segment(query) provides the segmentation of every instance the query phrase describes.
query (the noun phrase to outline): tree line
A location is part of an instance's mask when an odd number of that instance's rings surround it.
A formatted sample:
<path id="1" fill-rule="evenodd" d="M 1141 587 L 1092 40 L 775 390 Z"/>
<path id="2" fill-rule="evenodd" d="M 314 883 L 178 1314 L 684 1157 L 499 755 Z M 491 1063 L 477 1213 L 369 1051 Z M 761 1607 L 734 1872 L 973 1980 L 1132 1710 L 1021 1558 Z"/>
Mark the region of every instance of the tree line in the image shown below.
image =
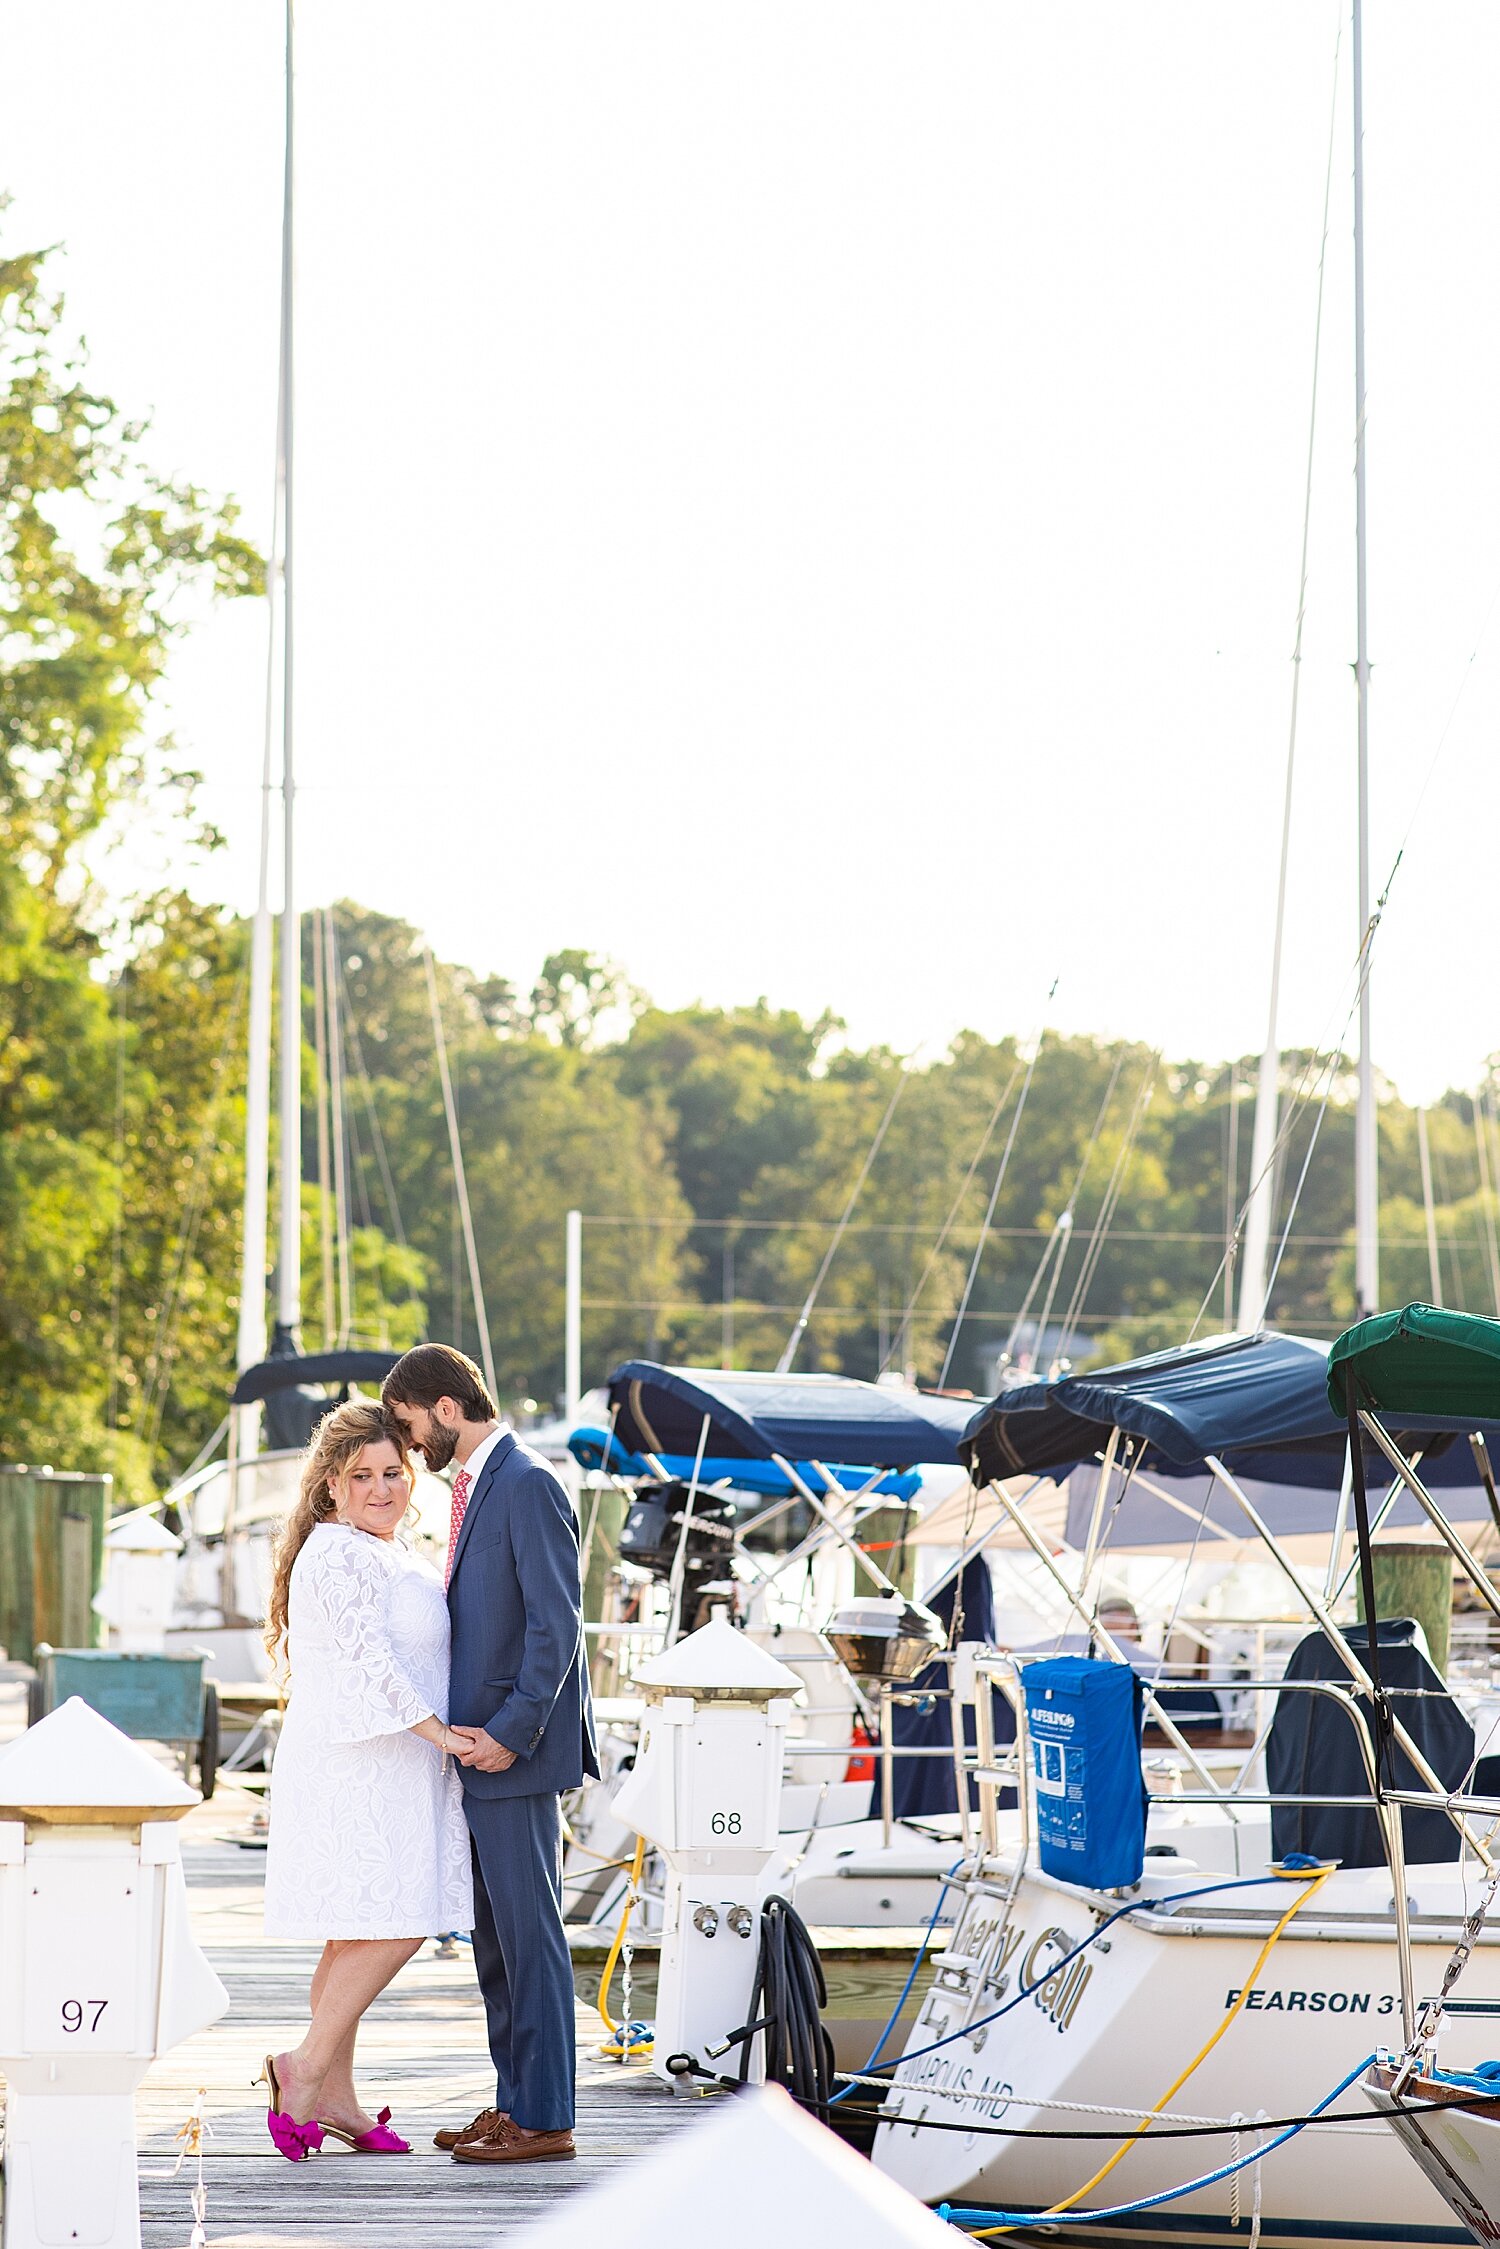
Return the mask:
<path id="1" fill-rule="evenodd" d="M 577 950 L 550 957 L 529 989 L 433 963 L 497 1375 L 508 1407 L 551 1409 L 562 1387 L 564 1214 L 584 1211 L 584 1379 L 628 1355 L 773 1366 L 877 1148 L 822 1282 L 796 1364 L 983 1389 L 1004 1352 L 1042 1366 L 1121 1358 L 1232 1322 L 1235 1220 L 1249 1188 L 1254 1061 L 1169 1060 L 1140 1043 L 1046 1034 L 1039 1049 L 967 1031 L 921 1068 L 768 1001 L 662 1009 L 608 964 Z M 0 259 L 0 1378 L 7 1458 L 111 1470 L 138 1497 L 182 1471 L 220 1423 L 235 1370 L 249 941 L 244 921 L 179 889 L 122 901 L 96 875 L 100 839 L 134 817 L 170 818 L 203 845 L 190 774 L 153 732 L 153 695 L 192 603 L 261 596 L 265 570 L 226 502 L 151 473 L 146 432 L 91 387 L 38 254 Z M 477 1348 L 420 933 L 370 903 L 339 900 L 315 958 L 316 924 L 303 928 L 303 1340 L 403 1344 L 427 1333 Z M 1276 1166 L 1274 1322 L 1329 1335 L 1352 1313 L 1353 1085 L 1340 1058 L 1285 1056 L 1286 1127 Z M 1448 1094 L 1426 1118 L 1442 1293 L 1474 1311 L 1500 1305 L 1494 1080 Z M 1417 1114 L 1385 1087 L 1380 1112 L 1384 1301 L 1431 1293 Z M 327 1134 L 342 1121 L 347 1260 L 330 1267 Z M 341 1040 L 342 1120 L 328 1112 L 328 1028 Z M 335 996 L 321 1039 L 314 1007 L 320 980 Z"/>

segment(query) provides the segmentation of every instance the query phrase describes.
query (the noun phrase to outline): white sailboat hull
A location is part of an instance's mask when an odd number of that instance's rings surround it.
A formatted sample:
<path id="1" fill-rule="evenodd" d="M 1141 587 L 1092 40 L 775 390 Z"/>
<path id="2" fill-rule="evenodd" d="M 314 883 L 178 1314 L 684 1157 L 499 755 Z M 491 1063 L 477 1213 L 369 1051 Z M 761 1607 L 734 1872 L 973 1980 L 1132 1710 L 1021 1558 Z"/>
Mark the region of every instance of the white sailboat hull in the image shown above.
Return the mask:
<path id="1" fill-rule="evenodd" d="M 1291 1893 L 1254 1889 L 1119 1921 L 1074 1964 L 986 2028 L 982 2020 L 1092 1932 L 1119 1899 L 1080 1891 L 1028 1871 L 1006 1923 L 1000 1881 L 971 1892 L 890 2096 L 902 2119 L 879 2129 L 875 2163 L 928 2203 L 1045 2213 L 1078 2192 L 1119 2141 L 983 2136 L 986 2125 L 1127 2133 L 1219 2028 Z M 1369 2055 L 1401 2040 L 1398 1967 L 1385 1874 L 1355 1870 L 1334 1876 L 1300 1927 L 1295 1921 L 1272 1952 L 1245 2008 L 1168 2106 L 1175 2118 L 1288 2118 L 1305 2112 Z M 1362 2120 L 1309 2128 L 1260 2165 L 1261 2241 L 1270 2249 L 1323 2240 L 1368 2249 L 1394 2242 L 1459 2243 L 1471 2236 L 1387 2127 Z M 1049 2240 L 1207 2243 L 1245 2238 L 1256 2193 L 1253 2170 L 1136 2215 L 1070 2229 L 1065 2215 L 1046 2225 Z M 1141 2140 L 1080 2207 L 1100 2210 L 1149 2197 L 1216 2169 L 1255 2145 L 1253 2122 L 1237 2147 L 1232 2136 Z M 1456 1868 L 1412 1869 L 1418 1992 L 1437 1988 L 1465 1903 Z M 1500 1945 L 1480 1944 L 1465 1977 L 1473 1998 L 1500 1997 Z M 1473 2067 L 1489 2029 L 1455 2021 L 1453 2066 Z M 1215 1880 L 1211 1872 L 1184 1871 L 1147 1882 L 1158 1896 Z M 1357 2081 L 1333 2106 L 1346 2117 L 1362 2105 Z"/>

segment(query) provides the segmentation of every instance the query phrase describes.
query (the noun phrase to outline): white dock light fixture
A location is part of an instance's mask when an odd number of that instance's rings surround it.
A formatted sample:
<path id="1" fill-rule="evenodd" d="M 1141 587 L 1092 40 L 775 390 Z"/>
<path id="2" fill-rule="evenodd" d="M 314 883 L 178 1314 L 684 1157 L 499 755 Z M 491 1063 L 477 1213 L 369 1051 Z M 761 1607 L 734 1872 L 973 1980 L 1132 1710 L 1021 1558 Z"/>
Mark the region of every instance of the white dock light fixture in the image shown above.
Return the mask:
<path id="1" fill-rule="evenodd" d="M 0 2068 L 8 2087 L 2 2249 L 140 2249 L 134 2094 L 154 2058 L 222 2016 L 229 1998 L 191 1934 L 176 1823 L 200 1799 L 178 1777 L 75 1697 L 0 1752 Z"/>
<path id="2" fill-rule="evenodd" d="M 635 1679 L 648 1699 L 636 1760 L 614 1798 L 614 1816 L 658 1847 L 667 1865 L 653 2062 L 656 2074 L 687 2091 L 702 2081 L 693 2072 L 738 2074 L 739 2052 L 712 2061 L 707 2051 L 746 2021 L 752 1997 L 767 1868 L 777 1850 L 784 1744 L 799 1676 L 717 1617 L 641 1668 Z"/>

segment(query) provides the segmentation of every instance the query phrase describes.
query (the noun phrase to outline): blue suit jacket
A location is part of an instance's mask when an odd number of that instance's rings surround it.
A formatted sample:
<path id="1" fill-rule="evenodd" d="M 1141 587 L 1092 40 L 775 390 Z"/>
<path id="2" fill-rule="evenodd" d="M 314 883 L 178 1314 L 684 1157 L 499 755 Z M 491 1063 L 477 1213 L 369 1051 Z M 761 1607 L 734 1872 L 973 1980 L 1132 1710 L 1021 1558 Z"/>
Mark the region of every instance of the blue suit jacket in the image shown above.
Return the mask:
<path id="1" fill-rule="evenodd" d="M 451 1626 L 450 1722 L 481 1727 L 515 1754 L 515 1763 L 503 1772 L 489 1773 L 458 1766 L 463 1787 L 475 1796 L 496 1797 L 562 1792 L 598 1771 L 582 1620 L 578 1526 L 566 1492 L 544 1460 L 506 1431 L 488 1457 L 460 1529 L 448 1591 Z"/>

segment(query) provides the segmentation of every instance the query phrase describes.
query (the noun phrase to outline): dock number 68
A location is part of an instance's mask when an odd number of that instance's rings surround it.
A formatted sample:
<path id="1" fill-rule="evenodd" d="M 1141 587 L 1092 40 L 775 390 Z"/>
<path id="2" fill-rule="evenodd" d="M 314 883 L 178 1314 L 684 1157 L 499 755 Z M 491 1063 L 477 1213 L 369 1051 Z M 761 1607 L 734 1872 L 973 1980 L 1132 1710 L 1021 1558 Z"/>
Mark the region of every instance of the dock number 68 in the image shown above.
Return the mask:
<path id="1" fill-rule="evenodd" d="M 711 1815 L 710 1824 L 711 1833 L 716 1836 L 741 1834 L 742 1829 L 741 1813 L 735 1811 L 727 1812 L 717 1811 Z"/>

